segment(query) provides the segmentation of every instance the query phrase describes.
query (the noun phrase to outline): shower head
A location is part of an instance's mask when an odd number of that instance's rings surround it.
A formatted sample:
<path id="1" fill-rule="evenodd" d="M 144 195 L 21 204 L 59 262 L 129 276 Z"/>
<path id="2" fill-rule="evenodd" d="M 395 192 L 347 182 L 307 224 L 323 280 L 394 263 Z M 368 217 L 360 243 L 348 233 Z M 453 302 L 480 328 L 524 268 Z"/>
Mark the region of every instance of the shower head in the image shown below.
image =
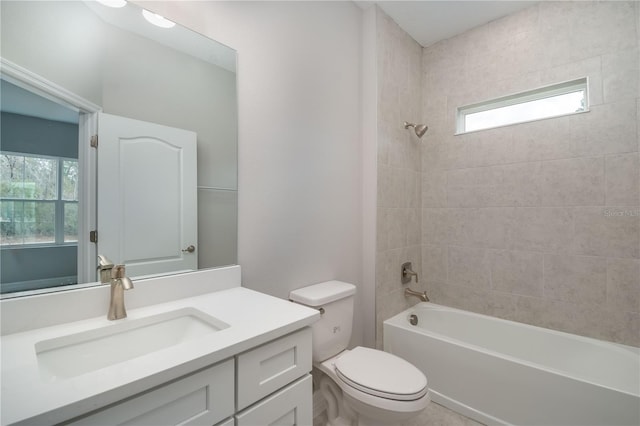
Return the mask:
<path id="1" fill-rule="evenodd" d="M 415 131 L 415 134 L 420 138 L 425 134 L 429 127 L 423 124 L 419 124 L 409 123 L 405 121 L 404 124 L 404 128 L 407 129 L 410 127 L 413 127 Z"/>

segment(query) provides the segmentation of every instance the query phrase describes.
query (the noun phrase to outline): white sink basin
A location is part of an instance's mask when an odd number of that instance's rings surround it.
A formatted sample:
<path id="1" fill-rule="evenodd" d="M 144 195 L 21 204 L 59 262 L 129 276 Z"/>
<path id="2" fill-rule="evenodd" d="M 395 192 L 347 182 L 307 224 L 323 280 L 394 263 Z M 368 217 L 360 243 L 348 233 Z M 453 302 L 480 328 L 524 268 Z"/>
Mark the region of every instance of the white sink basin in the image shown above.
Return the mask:
<path id="1" fill-rule="evenodd" d="M 35 344 L 36 355 L 43 379 L 50 381 L 77 376 L 189 341 L 203 337 L 229 327 L 229 325 L 196 309 L 186 308 L 138 319 L 126 319 L 104 327 L 41 341 Z"/>

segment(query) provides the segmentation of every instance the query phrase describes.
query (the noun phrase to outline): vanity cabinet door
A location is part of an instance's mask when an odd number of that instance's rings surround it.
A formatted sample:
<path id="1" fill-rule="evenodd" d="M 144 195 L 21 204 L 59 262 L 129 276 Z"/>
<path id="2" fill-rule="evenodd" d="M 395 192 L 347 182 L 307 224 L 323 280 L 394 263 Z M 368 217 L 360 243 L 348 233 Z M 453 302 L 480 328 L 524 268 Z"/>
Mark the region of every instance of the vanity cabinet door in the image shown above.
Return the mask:
<path id="1" fill-rule="evenodd" d="M 311 371 L 312 365 L 311 329 L 308 327 L 238 355 L 237 360 L 237 398 L 238 410 L 242 410 L 251 404 L 272 393 Z"/>
<path id="2" fill-rule="evenodd" d="M 210 426 L 234 414 L 234 361 L 230 359 L 200 372 L 190 375 L 151 391 L 144 393 L 71 423 L 73 425 L 201 425 Z"/>
<path id="3" fill-rule="evenodd" d="M 304 426 L 312 424 L 312 376 L 308 374 L 301 379 L 257 403 L 236 415 L 236 426 L 269 426 L 274 425 L 283 426 L 287 425 L 296 426 Z"/>

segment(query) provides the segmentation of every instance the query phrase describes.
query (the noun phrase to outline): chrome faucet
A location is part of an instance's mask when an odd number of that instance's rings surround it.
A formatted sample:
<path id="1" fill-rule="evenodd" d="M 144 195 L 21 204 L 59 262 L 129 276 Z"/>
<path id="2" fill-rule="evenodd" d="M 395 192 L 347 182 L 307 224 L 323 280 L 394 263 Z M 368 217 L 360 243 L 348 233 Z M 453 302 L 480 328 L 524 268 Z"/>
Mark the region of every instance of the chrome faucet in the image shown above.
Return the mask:
<path id="1" fill-rule="evenodd" d="M 122 319 L 127 317 L 124 301 L 124 290 L 129 290 L 133 288 L 133 283 L 125 274 L 125 265 L 116 265 L 103 255 L 98 255 L 98 268 L 100 275 L 100 281 L 104 284 L 110 283 L 110 303 L 107 318 L 110 320 Z"/>
<path id="2" fill-rule="evenodd" d="M 124 290 L 129 290 L 134 288 L 133 283 L 125 274 L 125 265 L 115 265 L 112 270 L 110 283 L 111 289 L 111 295 L 109 309 L 107 316 L 108 320 L 115 320 L 122 319 L 127 317 L 124 300 Z"/>
<path id="3" fill-rule="evenodd" d="M 418 297 L 421 301 L 425 302 L 429 302 L 429 299 L 427 295 L 426 291 L 421 292 L 412 290 L 409 288 L 405 288 L 405 292 L 404 290 L 405 297 L 412 296 Z"/>

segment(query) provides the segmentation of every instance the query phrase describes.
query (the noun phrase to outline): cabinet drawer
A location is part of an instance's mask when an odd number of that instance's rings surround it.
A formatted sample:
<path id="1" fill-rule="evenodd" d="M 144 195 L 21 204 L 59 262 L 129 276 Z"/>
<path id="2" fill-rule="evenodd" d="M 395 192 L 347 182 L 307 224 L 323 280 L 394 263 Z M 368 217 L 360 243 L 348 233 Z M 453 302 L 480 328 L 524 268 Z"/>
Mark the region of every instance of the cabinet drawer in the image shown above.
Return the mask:
<path id="1" fill-rule="evenodd" d="M 307 327 L 301 330 L 266 344 L 242 354 L 237 357 L 237 396 L 238 410 L 242 410 L 248 406 L 311 371 L 312 364 L 311 341 L 311 329 Z"/>
<path id="2" fill-rule="evenodd" d="M 144 393 L 71 423 L 73 425 L 212 425 L 234 414 L 234 371 L 233 358 L 219 364 L 151 391 Z"/>
<path id="3" fill-rule="evenodd" d="M 277 392 L 236 415 L 236 426 L 252 426 L 283 425 L 295 425 L 300 426 L 312 424 L 312 378 L 309 373 L 305 377 Z"/>

